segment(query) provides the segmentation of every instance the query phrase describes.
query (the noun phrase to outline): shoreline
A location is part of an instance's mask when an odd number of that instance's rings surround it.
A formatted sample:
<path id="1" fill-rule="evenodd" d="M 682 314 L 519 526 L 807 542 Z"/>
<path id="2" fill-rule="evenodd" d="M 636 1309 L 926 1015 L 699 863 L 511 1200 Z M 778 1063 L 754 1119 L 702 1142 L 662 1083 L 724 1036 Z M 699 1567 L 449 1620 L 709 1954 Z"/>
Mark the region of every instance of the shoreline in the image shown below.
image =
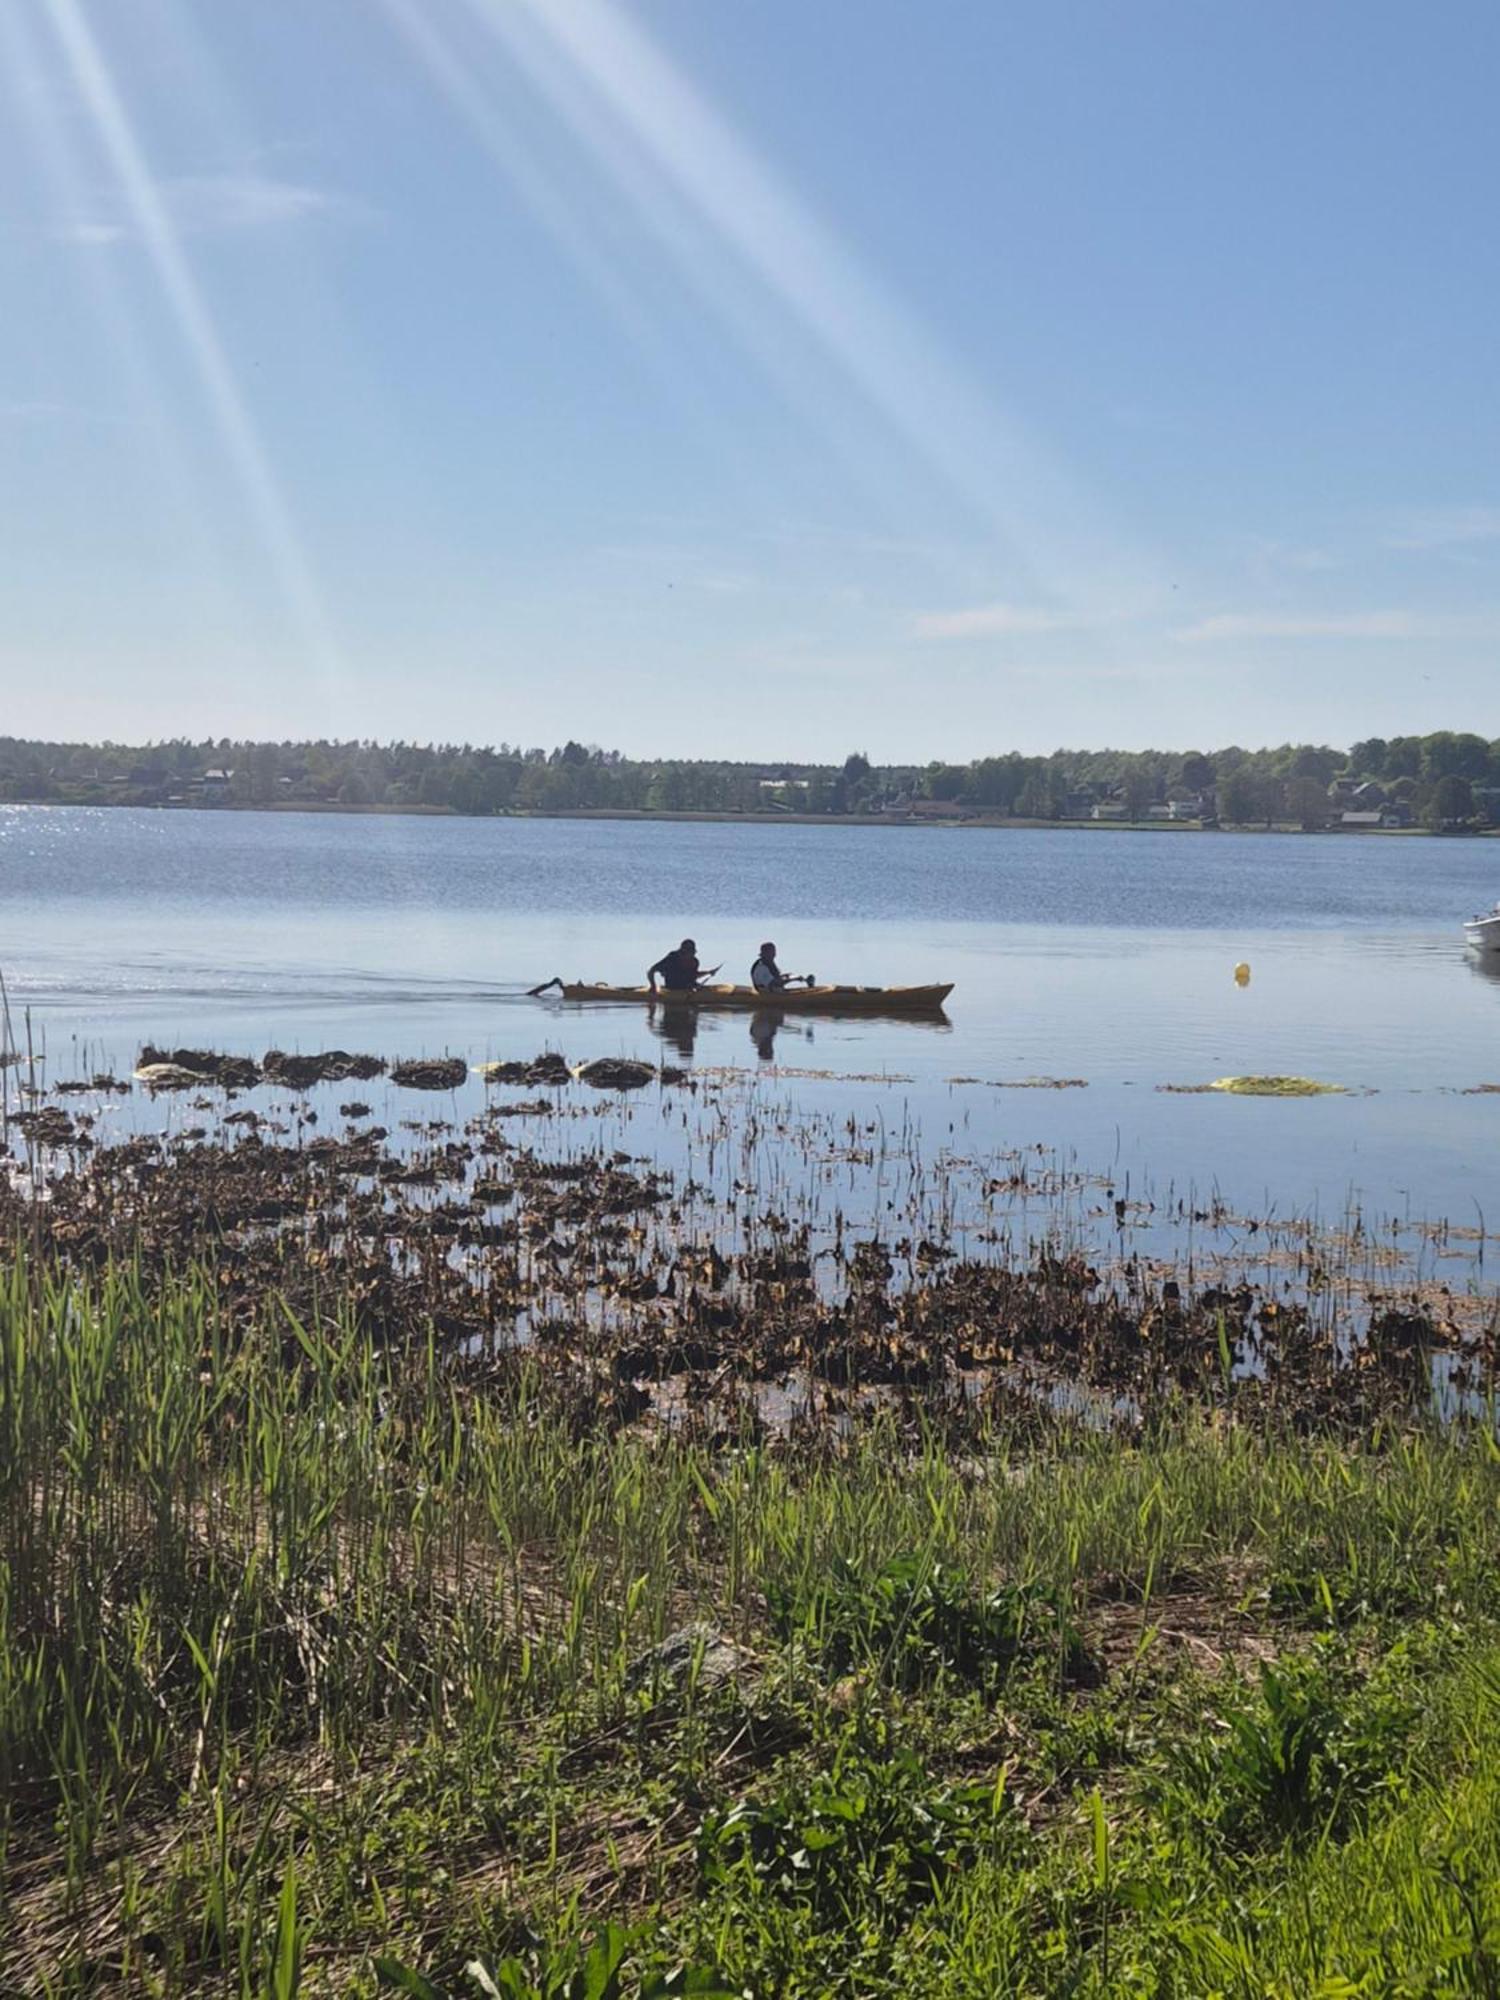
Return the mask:
<path id="1" fill-rule="evenodd" d="M 1222 833 L 1300 837 L 1482 839 L 1500 838 L 1500 827 L 1431 828 L 1418 826 L 1305 828 L 1287 823 L 1207 825 L 1194 821 L 1144 820 L 1043 819 L 979 813 L 954 817 L 697 810 L 649 810 L 641 808 L 579 807 L 464 814 L 450 807 L 419 804 L 358 804 L 333 801 L 234 801 L 165 803 L 100 799 L 14 800 L 0 802 L 0 807 L 36 810 L 132 810 L 171 813 L 258 813 L 276 815 L 415 817 L 435 819 L 620 821 L 687 824 L 786 825 L 909 829 L 919 827 L 944 830 L 1073 831 L 1185 835 Z"/>

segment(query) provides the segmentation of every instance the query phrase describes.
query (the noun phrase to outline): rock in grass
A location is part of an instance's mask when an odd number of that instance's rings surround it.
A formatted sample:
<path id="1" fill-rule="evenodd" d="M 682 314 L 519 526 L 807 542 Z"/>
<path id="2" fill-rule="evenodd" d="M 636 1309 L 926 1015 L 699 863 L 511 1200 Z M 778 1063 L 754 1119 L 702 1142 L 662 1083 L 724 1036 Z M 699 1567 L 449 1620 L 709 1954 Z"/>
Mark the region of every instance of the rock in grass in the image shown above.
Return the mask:
<path id="1" fill-rule="evenodd" d="M 579 1080 L 596 1088 L 624 1090 L 641 1088 L 657 1079 L 658 1072 L 653 1065 L 638 1060 L 604 1057 L 585 1063 L 577 1072 Z"/>
<path id="2" fill-rule="evenodd" d="M 253 1088 L 260 1080 L 260 1067 L 249 1057 L 229 1055 L 214 1051 L 183 1048 L 163 1050 L 147 1044 L 140 1052 L 138 1072 L 161 1067 L 168 1067 L 191 1072 L 199 1082 L 216 1083 L 227 1089 Z"/>
<path id="3" fill-rule="evenodd" d="M 663 1641 L 630 1663 L 624 1681 L 629 1689 L 671 1687 L 675 1689 L 691 1684 L 707 1689 L 743 1675 L 754 1667 L 753 1655 L 727 1635 L 705 1621 L 695 1621 L 670 1634 Z"/>
<path id="4" fill-rule="evenodd" d="M 528 1061 L 491 1061 L 477 1065 L 477 1071 L 489 1084 L 566 1085 L 572 1081 L 573 1073 L 565 1057 L 558 1053 L 548 1052 Z"/>
<path id="5" fill-rule="evenodd" d="M 434 1090 L 454 1089 L 466 1082 L 468 1072 L 466 1063 L 460 1058 L 427 1058 L 395 1063 L 390 1072 L 392 1082 L 407 1087 Z"/>
<path id="6" fill-rule="evenodd" d="M 32 1144 L 48 1147 L 64 1147 L 73 1144 L 80 1136 L 71 1118 L 57 1106 L 31 1110 L 25 1110 L 12 1114 L 11 1121 Z"/>
<path id="7" fill-rule="evenodd" d="M 313 1054 L 297 1054 L 274 1050 L 268 1051 L 263 1060 L 262 1071 L 266 1081 L 299 1091 L 323 1081 L 369 1080 L 385 1072 L 386 1062 L 378 1057 L 336 1049 Z"/>
<path id="8" fill-rule="evenodd" d="M 572 1071 L 565 1057 L 555 1052 L 549 1052 L 539 1056 L 527 1065 L 525 1079 L 526 1083 L 562 1085 L 572 1081 Z"/>

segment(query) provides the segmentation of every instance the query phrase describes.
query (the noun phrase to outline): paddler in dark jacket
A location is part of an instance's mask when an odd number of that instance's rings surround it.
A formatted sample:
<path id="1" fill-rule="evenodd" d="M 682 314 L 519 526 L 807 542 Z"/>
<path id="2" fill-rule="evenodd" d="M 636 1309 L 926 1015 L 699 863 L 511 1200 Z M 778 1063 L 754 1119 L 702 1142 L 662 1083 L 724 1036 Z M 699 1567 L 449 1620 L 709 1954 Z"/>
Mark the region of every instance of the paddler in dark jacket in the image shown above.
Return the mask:
<path id="1" fill-rule="evenodd" d="M 690 991 L 695 989 L 704 975 L 699 963 L 695 942 L 688 938 L 649 968 L 647 976 L 649 986 L 654 993 L 657 989 L 657 980 L 660 975 L 663 987 L 669 991 Z"/>

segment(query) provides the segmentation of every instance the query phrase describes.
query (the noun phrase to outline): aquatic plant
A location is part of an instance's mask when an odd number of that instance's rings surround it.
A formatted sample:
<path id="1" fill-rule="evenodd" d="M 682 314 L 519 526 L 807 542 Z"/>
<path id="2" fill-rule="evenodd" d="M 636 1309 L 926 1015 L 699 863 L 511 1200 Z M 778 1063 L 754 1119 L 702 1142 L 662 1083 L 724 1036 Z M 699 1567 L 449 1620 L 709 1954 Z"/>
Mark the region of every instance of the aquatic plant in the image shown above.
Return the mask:
<path id="1" fill-rule="evenodd" d="M 1345 1086 L 1323 1082 L 1305 1077 L 1285 1075 L 1246 1075 L 1216 1079 L 1207 1088 L 1227 1094 L 1278 1097 L 1304 1097 L 1345 1093 Z"/>

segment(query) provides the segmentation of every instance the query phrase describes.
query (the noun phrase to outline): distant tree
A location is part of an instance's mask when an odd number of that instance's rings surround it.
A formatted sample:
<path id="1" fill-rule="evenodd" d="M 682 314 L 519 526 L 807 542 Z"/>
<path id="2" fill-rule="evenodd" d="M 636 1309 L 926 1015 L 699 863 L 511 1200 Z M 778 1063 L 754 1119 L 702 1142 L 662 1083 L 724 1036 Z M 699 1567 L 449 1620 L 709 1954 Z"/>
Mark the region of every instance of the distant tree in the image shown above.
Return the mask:
<path id="1" fill-rule="evenodd" d="M 1288 775 L 1294 779 L 1314 779 L 1326 788 L 1343 761 L 1339 753 L 1327 747 L 1303 745 L 1295 749 L 1288 768 Z"/>
<path id="2" fill-rule="evenodd" d="M 1438 780 L 1424 811 L 1424 818 L 1429 826 L 1436 827 L 1469 821 L 1474 815 L 1474 803 L 1472 789 L 1468 779 L 1455 773 L 1451 773 Z"/>
<path id="3" fill-rule="evenodd" d="M 987 810 L 1010 814 L 1015 810 L 1017 800 L 1027 781 L 1027 761 L 1014 754 L 1001 758 L 985 758 L 970 766 L 970 792 L 976 803 Z"/>
<path id="4" fill-rule="evenodd" d="M 835 791 L 841 788 L 842 810 L 856 811 L 868 805 L 879 791 L 879 782 L 874 773 L 868 757 L 862 753 L 853 753 L 845 760 Z"/>
<path id="5" fill-rule="evenodd" d="M 1182 758 L 1179 773 L 1179 782 L 1189 790 L 1201 793 L 1214 785 L 1216 776 L 1215 760 L 1196 752 L 1189 752 Z"/>
<path id="6" fill-rule="evenodd" d="M 257 804 L 265 803 L 275 797 L 278 791 L 279 757 L 277 745 L 263 743 L 251 746 L 246 760 L 249 796 Z"/>
<path id="7" fill-rule="evenodd" d="M 1382 738 L 1369 738 L 1356 743 L 1350 747 L 1347 760 L 1349 769 L 1360 776 L 1379 778 L 1386 774 L 1387 743 Z"/>
<path id="8" fill-rule="evenodd" d="M 1241 768 L 1232 772 L 1218 787 L 1218 809 L 1221 820 L 1233 824 L 1246 825 L 1256 822 L 1265 816 L 1265 797 L 1263 784 L 1248 770 Z"/>
<path id="9" fill-rule="evenodd" d="M 1325 780 L 1309 775 L 1291 777 L 1284 782 L 1284 802 L 1286 814 L 1305 831 L 1322 830 L 1328 824 L 1329 804 Z"/>
<path id="10" fill-rule="evenodd" d="M 653 777 L 647 796 L 648 809 L 655 810 L 679 811 L 687 809 L 687 790 L 681 766 L 673 764 L 657 770 Z"/>
<path id="11" fill-rule="evenodd" d="M 936 800 L 950 801 L 968 795 L 970 791 L 971 767 L 936 763 L 929 766 L 923 777 L 923 790 L 926 797 Z"/>
<path id="12" fill-rule="evenodd" d="M 1015 801 L 1013 810 L 1016 817 L 1031 819 L 1044 819 L 1051 816 L 1052 806 L 1050 790 L 1044 769 L 1037 767 L 1029 773 Z"/>
<path id="13" fill-rule="evenodd" d="M 1489 746 L 1483 738 L 1473 734 L 1442 731 L 1430 735 L 1424 740 L 1422 749 L 1421 776 L 1434 783 L 1448 776 L 1457 776 L 1481 783 L 1487 774 L 1489 759 Z"/>

